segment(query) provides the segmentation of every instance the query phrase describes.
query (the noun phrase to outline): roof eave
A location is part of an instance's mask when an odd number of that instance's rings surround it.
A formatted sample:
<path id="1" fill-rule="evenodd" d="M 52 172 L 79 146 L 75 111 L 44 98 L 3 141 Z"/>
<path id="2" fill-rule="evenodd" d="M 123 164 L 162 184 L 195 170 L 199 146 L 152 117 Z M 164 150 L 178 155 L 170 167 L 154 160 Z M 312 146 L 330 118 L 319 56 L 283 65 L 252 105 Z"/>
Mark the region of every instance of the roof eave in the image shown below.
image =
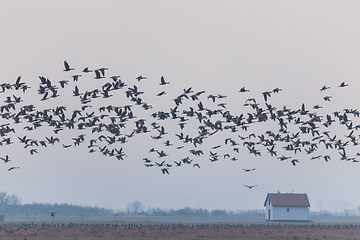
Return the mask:
<path id="1" fill-rule="evenodd" d="M 266 203 L 269 197 L 269 193 L 268 193 L 264 203 L 264 207 L 266 207 Z"/>

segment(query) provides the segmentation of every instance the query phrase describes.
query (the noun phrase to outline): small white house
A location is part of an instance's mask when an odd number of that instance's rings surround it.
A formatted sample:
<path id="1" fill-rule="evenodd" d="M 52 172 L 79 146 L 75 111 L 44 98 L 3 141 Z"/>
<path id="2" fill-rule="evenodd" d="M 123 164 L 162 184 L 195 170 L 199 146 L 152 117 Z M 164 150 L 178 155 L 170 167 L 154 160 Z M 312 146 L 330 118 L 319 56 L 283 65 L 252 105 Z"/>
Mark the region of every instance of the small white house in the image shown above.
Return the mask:
<path id="1" fill-rule="evenodd" d="M 310 203 L 307 194 L 303 193 L 304 194 L 294 193 L 268 193 L 264 205 L 266 208 L 266 220 L 269 221 L 309 221 L 309 213 Z"/>

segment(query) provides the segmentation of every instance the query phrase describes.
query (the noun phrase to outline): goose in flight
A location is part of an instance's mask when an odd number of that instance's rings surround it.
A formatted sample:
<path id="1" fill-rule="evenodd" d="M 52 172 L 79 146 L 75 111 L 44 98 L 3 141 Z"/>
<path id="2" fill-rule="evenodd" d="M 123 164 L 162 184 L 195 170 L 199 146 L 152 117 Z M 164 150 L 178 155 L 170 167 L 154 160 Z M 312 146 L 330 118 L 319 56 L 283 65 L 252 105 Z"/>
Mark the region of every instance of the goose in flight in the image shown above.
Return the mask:
<path id="1" fill-rule="evenodd" d="M 93 70 L 91 70 L 87 67 L 85 67 L 82 72 L 86 73 L 93 72 Z"/>
<path id="2" fill-rule="evenodd" d="M 255 170 L 257 168 L 248 169 L 244 169 L 244 168 L 242 169 L 246 172 L 250 172 Z"/>
<path id="3" fill-rule="evenodd" d="M 10 171 L 11 171 L 15 169 L 19 169 L 19 167 L 11 167 L 7 170 Z"/>
<path id="4" fill-rule="evenodd" d="M 143 158 L 143 160 L 147 163 L 151 163 L 152 161 L 151 160 L 147 158 Z"/>
<path id="5" fill-rule="evenodd" d="M 22 87 L 25 83 L 21 83 L 20 80 L 21 80 L 21 76 L 19 76 L 16 81 L 14 85 L 12 85 L 16 88 L 14 89 L 17 90 Z"/>
<path id="6" fill-rule="evenodd" d="M 158 154 L 160 159 L 162 157 L 168 156 L 162 149 L 161 152 L 157 150 L 156 151 Z"/>
<path id="7" fill-rule="evenodd" d="M 347 84 L 344 82 L 343 82 L 338 86 L 341 87 L 347 87 L 349 85 Z"/>
<path id="8" fill-rule="evenodd" d="M 102 77 L 100 70 L 95 70 L 95 79 L 101 79 L 105 77 L 103 75 Z"/>
<path id="9" fill-rule="evenodd" d="M 167 93 L 164 91 L 161 92 L 157 94 L 157 96 L 161 96 Z"/>
<path id="10" fill-rule="evenodd" d="M 182 162 L 180 160 L 179 162 L 175 161 L 173 162 L 177 165 L 175 166 L 181 166 L 182 164 Z"/>
<path id="11" fill-rule="evenodd" d="M 332 96 L 326 96 L 322 98 L 326 101 L 329 101 L 330 103 Z"/>
<path id="12" fill-rule="evenodd" d="M 60 80 L 59 82 L 61 86 L 62 89 L 63 87 L 64 89 L 65 85 L 67 85 L 69 81 L 67 80 Z"/>
<path id="13" fill-rule="evenodd" d="M 326 162 L 327 162 L 332 158 L 328 155 L 326 155 L 323 157 Z"/>
<path id="14" fill-rule="evenodd" d="M 200 168 L 200 165 L 196 163 L 192 165 L 194 166 L 192 167 L 196 167 Z"/>
<path id="15" fill-rule="evenodd" d="M 105 71 L 109 69 L 105 67 L 102 68 L 98 69 L 101 73 L 104 78 L 105 76 Z"/>
<path id="16" fill-rule="evenodd" d="M 184 93 L 185 94 L 189 94 L 193 92 L 192 89 L 192 87 L 190 87 L 186 89 L 183 89 Z"/>
<path id="17" fill-rule="evenodd" d="M 165 85 L 170 83 L 168 82 L 166 82 L 163 76 L 161 76 L 161 81 L 159 85 Z"/>
<path id="18" fill-rule="evenodd" d="M 267 91 L 263 92 L 262 93 L 263 97 L 265 102 L 267 102 L 268 98 L 271 97 L 271 92 Z"/>
<path id="19" fill-rule="evenodd" d="M 169 176 L 169 173 L 168 168 L 162 168 L 161 170 L 163 174 L 168 174 Z"/>
<path id="20" fill-rule="evenodd" d="M 7 154 L 5 158 L 0 157 L 0 159 L 4 161 L 4 163 L 6 163 L 10 161 L 9 157 Z"/>
<path id="21" fill-rule="evenodd" d="M 275 152 L 274 149 L 275 145 L 273 145 L 272 148 L 268 149 L 270 148 L 267 148 L 268 152 L 272 155 L 270 156 L 275 156 L 273 155 L 277 156 L 276 150 Z"/>
<path id="22" fill-rule="evenodd" d="M 292 161 L 291 159 L 291 163 L 294 165 L 292 166 L 296 166 L 297 163 L 299 163 L 298 159 L 294 159 Z"/>
<path id="23" fill-rule="evenodd" d="M 69 71 L 74 70 L 74 68 L 70 68 L 70 67 L 66 60 L 64 62 L 64 67 L 65 67 L 64 71 Z"/>
<path id="24" fill-rule="evenodd" d="M 138 81 L 139 82 L 144 79 L 146 79 L 146 77 L 141 75 L 136 78 Z"/>
<path id="25" fill-rule="evenodd" d="M 30 152 L 31 155 L 35 154 L 33 153 L 38 153 L 36 149 L 31 149 Z"/>
<path id="26" fill-rule="evenodd" d="M 238 91 L 241 92 L 249 92 L 249 90 L 248 90 L 244 87 L 243 87 Z"/>
<path id="27" fill-rule="evenodd" d="M 258 186 L 259 185 L 249 185 L 241 184 L 244 186 L 250 189 L 251 189 Z"/>
<path id="28" fill-rule="evenodd" d="M 283 90 L 280 88 L 276 88 L 271 91 L 274 93 L 278 93 Z"/>
<path id="29" fill-rule="evenodd" d="M 319 90 L 322 91 L 329 89 L 331 87 L 328 87 L 325 85 Z"/>
<path id="30" fill-rule="evenodd" d="M 77 81 L 78 81 L 79 77 L 83 76 L 81 75 L 77 74 L 72 76 L 74 82 Z"/>
<path id="31" fill-rule="evenodd" d="M 311 157 L 311 160 L 315 160 L 320 158 L 321 157 L 323 156 L 321 155 L 317 155 L 319 156 L 315 156 Z"/>

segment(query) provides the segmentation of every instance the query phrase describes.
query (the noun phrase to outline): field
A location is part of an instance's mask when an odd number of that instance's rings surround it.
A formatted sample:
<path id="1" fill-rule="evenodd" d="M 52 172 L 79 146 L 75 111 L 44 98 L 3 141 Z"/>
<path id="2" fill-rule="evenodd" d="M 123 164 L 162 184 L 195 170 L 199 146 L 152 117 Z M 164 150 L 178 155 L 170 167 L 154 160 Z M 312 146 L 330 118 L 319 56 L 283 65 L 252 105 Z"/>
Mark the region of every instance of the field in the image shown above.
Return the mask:
<path id="1" fill-rule="evenodd" d="M 305 240 L 318 239 L 360 239 L 360 225 L 348 223 L 331 224 L 319 223 L 193 223 L 170 223 L 148 222 L 136 222 L 132 223 L 128 222 L 78 222 L 74 223 L 66 222 L 20 222 L 8 223 L 4 222 L 0 227 L 0 239 L 5 240 L 11 239 L 28 240 L 43 240 L 48 239 L 52 240 L 69 239 L 86 240 L 105 239 L 109 240 L 122 239 L 134 239 L 155 240 L 172 239 L 176 240 L 195 239 L 241 239 L 248 240 L 267 239 L 271 240 L 288 239 Z"/>

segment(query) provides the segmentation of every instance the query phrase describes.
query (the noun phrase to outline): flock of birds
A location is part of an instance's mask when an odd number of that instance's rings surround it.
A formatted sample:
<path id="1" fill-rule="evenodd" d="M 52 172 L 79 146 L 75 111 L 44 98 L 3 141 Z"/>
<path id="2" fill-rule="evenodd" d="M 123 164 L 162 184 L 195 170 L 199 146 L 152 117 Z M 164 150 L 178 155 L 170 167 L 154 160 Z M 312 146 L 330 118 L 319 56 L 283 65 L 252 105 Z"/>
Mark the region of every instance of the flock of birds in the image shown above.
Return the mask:
<path id="1" fill-rule="evenodd" d="M 306 153 L 311 160 L 321 159 L 327 162 L 334 155 L 328 154 L 319 154 L 318 149 L 323 148 L 323 152 L 336 151 L 340 159 L 345 161 L 358 162 L 359 153 L 349 157 L 347 149 L 358 145 L 360 139 L 357 132 L 360 128 L 355 121 L 360 115 L 357 109 L 345 109 L 336 112 L 323 114 L 317 112 L 323 108 L 320 104 L 308 107 L 303 104 L 297 109 L 290 109 L 285 106 L 277 107 L 270 104 L 270 98 L 275 94 L 279 94 L 283 89 L 277 88 L 263 92 L 259 99 L 250 96 L 243 104 L 245 112 L 236 115 L 227 108 L 226 95 L 218 94 L 207 94 L 205 90 L 195 91 L 190 87 L 183 89 L 173 100 L 170 109 L 155 111 L 151 103 L 144 100 L 145 93 L 141 89 L 142 81 L 151 81 L 141 75 L 126 83 L 118 76 L 107 76 L 108 68 L 90 69 L 86 67 L 80 73 L 74 74 L 75 70 L 64 60 L 64 71 L 70 73 L 67 80 L 52 81 L 40 75 L 37 90 L 40 102 L 49 103 L 51 107 L 40 109 L 34 104 L 25 103 L 20 94 L 26 95 L 33 87 L 23 82 L 20 75 L 13 83 L 0 83 L 0 96 L 5 96 L 0 109 L 1 122 L 0 127 L 0 147 L 19 143 L 33 155 L 39 153 L 41 148 L 56 145 L 65 149 L 86 144 L 89 153 L 99 153 L 122 160 L 127 156 L 123 147 L 139 135 L 146 135 L 161 144 L 151 147 L 143 158 L 144 166 L 159 168 L 163 174 L 170 174 L 170 168 L 184 166 L 201 167 L 201 161 L 207 159 L 211 162 L 227 159 L 237 162 L 240 152 L 245 151 L 255 156 L 261 156 L 265 153 L 282 161 L 287 161 L 295 166 L 300 162 L 297 153 Z M 61 92 L 71 88 L 73 97 L 79 102 L 72 101 L 72 106 L 51 106 L 53 99 L 59 98 Z M 261 133 L 250 133 L 250 127 L 271 122 L 277 127 L 276 131 L 268 130 Z M 84 77 L 89 77 L 99 82 L 99 87 L 94 89 L 82 89 L 78 87 L 80 81 L 88 81 Z M 170 84 L 162 75 L 158 82 L 161 89 L 159 92 L 149 91 L 156 97 L 161 98 L 167 94 L 165 87 Z M 50 128 L 52 133 L 44 138 L 29 137 L 25 132 L 33 132 L 45 127 Z M 61 131 L 70 131 L 74 133 L 71 142 L 62 141 L 59 136 Z M 11 157 L 2 150 L 0 157 L 6 165 L 11 161 Z M 99 99 L 108 99 L 109 105 L 94 107 Z M 341 127 L 345 129 L 346 134 L 337 135 L 330 131 Z M 117 105 L 120 94 L 127 99 L 126 104 Z M 250 90 L 245 87 L 241 87 L 238 94 L 249 94 Z M 140 110 L 148 114 L 145 119 L 136 116 Z M 171 127 L 172 133 L 168 132 L 168 122 L 175 123 L 176 127 Z M 204 149 L 206 141 L 218 143 Z M 324 102 L 331 102 L 332 96 L 323 96 Z M 320 92 L 326 92 L 330 87 L 326 85 L 320 88 Z M 18 170 L 19 166 L 10 166 L 7 171 Z M 243 168 L 244 172 L 252 172 L 256 168 Z M 344 82 L 337 87 L 344 88 L 349 86 Z M 258 185 L 243 185 L 250 189 Z M 69 109 L 75 106 L 80 106 L 75 109 Z M 174 153 L 170 158 L 169 152 Z"/>

